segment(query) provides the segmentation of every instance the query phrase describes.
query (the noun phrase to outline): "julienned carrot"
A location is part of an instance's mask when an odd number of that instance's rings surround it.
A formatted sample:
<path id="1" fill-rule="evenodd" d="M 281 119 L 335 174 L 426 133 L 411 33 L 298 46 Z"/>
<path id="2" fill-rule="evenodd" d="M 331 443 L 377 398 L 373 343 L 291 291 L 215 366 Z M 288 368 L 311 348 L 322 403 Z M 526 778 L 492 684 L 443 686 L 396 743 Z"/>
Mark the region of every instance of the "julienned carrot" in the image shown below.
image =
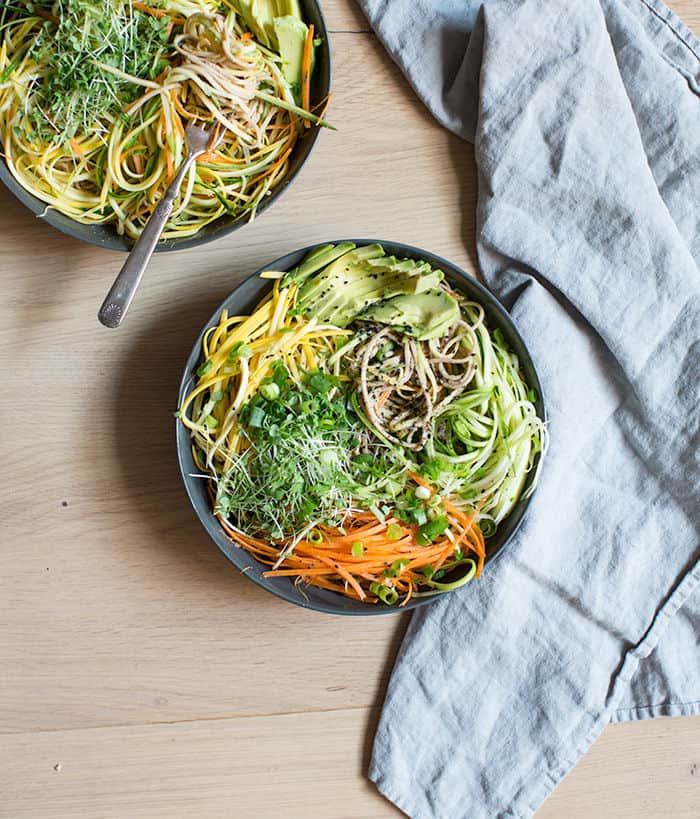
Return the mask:
<path id="1" fill-rule="evenodd" d="M 185 18 L 174 16 L 170 12 L 160 9 L 148 6 L 141 2 L 133 2 L 131 7 L 143 13 L 154 17 L 158 19 L 165 17 L 170 17 L 173 23 L 185 23 Z"/>
<path id="2" fill-rule="evenodd" d="M 407 473 L 410 478 L 416 483 L 420 486 L 424 488 L 429 490 L 432 494 L 434 491 L 432 486 L 419 475 L 409 470 Z"/>
<path id="3" fill-rule="evenodd" d="M 339 563 L 341 562 L 334 562 L 323 556 L 319 556 L 319 560 L 334 571 L 336 573 L 353 588 L 360 598 L 364 600 L 366 594 L 352 574 Z"/>
<path id="4" fill-rule="evenodd" d="M 310 110 L 310 90 L 311 62 L 313 46 L 314 28 L 313 24 L 308 24 L 307 36 L 304 45 L 302 64 L 302 108 L 308 111 Z M 308 127 L 308 122 L 305 120 L 305 126 Z"/>
<path id="5" fill-rule="evenodd" d="M 171 98 L 175 107 L 176 111 L 179 113 L 180 117 L 184 117 L 187 119 L 196 119 L 196 115 L 188 112 L 184 107 L 180 101 L 178 91 L 175 89 L 171 89 Z"/>
<path id="6" fill-rule="evenodd" d="M 478 511 L 483 503 L 483 501 L 478 505 L 476 511 L 469 517 L 461 510 L 449 501 L 445 499 L 443 502 L 446 510 L 457 518 L 462 525 L 463 531 L 468 532 L 469 544 L 470 548 L 477 554 L 478 560 L 476 574 L 478 579 L 481 575 L 485 559 L 485 541 L 482 532 L 478 525 L 474 525 Z"/>
<path id="7" fill-rule="evenodd" d="M 69 144 L 76 155 L 84 162 L 86 161 L 86 157 L 81 147 L 77 141 L 72 137 L 69 140 Z"/>
<path id="8" fill-rule="evenodd" d="M 381 412 L 381 411 L 390 397 L 392 390 L 387 389 L 380 395 L 377 404 L 377 412 Z"/>
<path id="9" fill-rule="evenodd" d="M 168 181 L 172 180 L 174 176 L 174 166 L 172 157 L 168 146 L 166 146 L 165 156 L 166 160 L 166 164 Z"/>
<path id="10" fill-rule="evenodd" d="M 333 98 L 333 94 L 331 92 L 318 103 L 312 108 L 312 112 L 314 113 L 322 119 L 325 118 L 325 114 Z"/>
<path id="11" fill-rule="evenodd" d="M 273 173 L 286 162 L 291 153 L 296 138 L 293 138 L 288 148 L 286 148 L 280 157 L 266 170 L 251 180 L 251 185 L 272 174 Z"/>
<path id="12" fill-rule="evenodd" d="M 361 600 L 374 598 L 369 588 L 374 582 L 395 590 L 406 603 L 417 587 L 427 580 L 422 569 L 431 564 L 436 571 L 455 553 L 455 543 L 444 537 L 426 547 L 419 546 L 412 537 L 402 539 L 412 541 L 412 546 L 397 546 L 400 542 L 388 540 L 385 536 L 382 546 L 361 540 L 363 555 L 353 554 L 351 543 L 346 542 L 347 535 L 332 535 L 326 531 L 323 545 L 300 541 L 277 569 L 264 572 L 265 577 L 297 577 L 308 584 L 335 590 Z M 265 564 L 272 565 L 278 560 L 280 547 L 242 534 L 226 526 L 231 538 Z M 358 537 L 364 526 L 354 528 L 354 537 Z"/>

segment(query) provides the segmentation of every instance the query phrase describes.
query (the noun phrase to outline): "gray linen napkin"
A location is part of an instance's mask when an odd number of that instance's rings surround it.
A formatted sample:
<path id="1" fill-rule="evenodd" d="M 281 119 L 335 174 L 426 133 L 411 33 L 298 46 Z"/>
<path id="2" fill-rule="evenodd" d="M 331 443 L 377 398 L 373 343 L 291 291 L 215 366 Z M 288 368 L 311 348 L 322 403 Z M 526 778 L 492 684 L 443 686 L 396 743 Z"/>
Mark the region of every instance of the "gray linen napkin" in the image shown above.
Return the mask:
<path id="1" fill-rule="evenodd" d="M 370 21 L 425 103 L 445 126 L 474 143 L 479 172 L 478 251 L 481 273 L 511 311 L 541 374 L 550 416 L 551 448 L 527 521 L 505 554 L 476 582 L 414 615 L 393 673 L 376 738 L 370 775 L 384 794 L 414 818 L 530 816 L 610 720 L 700 713 L 700 591 L 694 591 L 700 576 L 700 41 L 658 0 L 486 0 L 360 0 Z"/>

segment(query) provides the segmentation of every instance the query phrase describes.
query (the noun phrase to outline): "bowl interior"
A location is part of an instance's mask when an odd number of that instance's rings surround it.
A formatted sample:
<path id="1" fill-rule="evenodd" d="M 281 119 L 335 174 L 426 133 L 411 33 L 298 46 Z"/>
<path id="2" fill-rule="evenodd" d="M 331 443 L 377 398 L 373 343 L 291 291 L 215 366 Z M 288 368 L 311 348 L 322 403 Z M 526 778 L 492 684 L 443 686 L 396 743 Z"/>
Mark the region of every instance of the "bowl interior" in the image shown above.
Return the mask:
<path id="1" fill-rule="evenodd" d="M 295 587 L 291 578 L 265 578 L 261 575 L 267 567 L 230 541 L 212 513 L 204 479 L 192 477 L 198 470 L 193 460 L 188 430 L 178 421 L 176 433 L 179 463 L 188 496 L 201 522 L 209 535 L 226 557 L 251 580 L 279 597 L 297 605 L 328 613 L 356 615 L 377 615 L 412 609 L 433 601 L 435 597 L 414 599 L 401 609 L 379 605 L 367 605 L 327 590 L 310 587 Z M 398 243 L 371 239 L 339 239 L 333 242 L 350 241 L 362 246 L 377 241 L 392 255 L 426 260 L 433 266 L 443 270 L 451 286 L 484 306 L 490 329 L 500 328 L 509 346 L 518 356 L 523 374 L 528 385 L 536 389 L 539 397 L 536 407 L 539 417 L 545 418 L 541 386 L 530 355 L 504 307 L 488 290 L 469 274 L 440 257 L 414 247 Z M 251 310 L 271 287 L 272 281 L 258 277 L 262 270 L 286 271 L 295 266 L 312 247 L 307 247 L 279 258 L 246 279 L 219 306 L 204 327 L 189 356 L 181 384 L 178 407 L 186 395 L 195 371 L 201 363 L 201 342 L 206 329 L 217 322 L 222 309 L 228 309 L 229 314 L 241 314 Z M 519 501 L 506 519 L 501 522 L 495 535 L 487 541 L 487 563 L 500 553 L 520 525 L 530 499 Z M 469 584 L 460 592 L 469 594 Z"/>
<path id="2" fill-rule="evenodd" d="M 89 225 L 83 224 L 51 208 L 20 185 L 11 173 L 4 160 L 0 158 L 0 179 L 22 204 L 49 224 L 68 236 L 107 249 L 129 251 L 134 243 L 131 239 L 118 235 L 113 225 Z M 330 93 L 331 81 L 331 59 L 329 35 L 319 3 L 315 0 L 299 0 L 304 20 L 314 25 L 315 36 L 321 40 L 316 50 L 316 61 L 311 86 L 312 105 L 317 105 Z M 310 155 L 321 129 L 313 126 L 305 130 L 297 142 L 291 155 L 289 169 L 283 180 L 258 207 L 256 218 L 271 206 L 290 185 Z M 157 245 L 156 252 L 184 249 L 204 244 L 234 231 L 247 224 L 247 218 L 237 219 L 226 215 L 205 226 L 193 236 L 163 241 Z"/>

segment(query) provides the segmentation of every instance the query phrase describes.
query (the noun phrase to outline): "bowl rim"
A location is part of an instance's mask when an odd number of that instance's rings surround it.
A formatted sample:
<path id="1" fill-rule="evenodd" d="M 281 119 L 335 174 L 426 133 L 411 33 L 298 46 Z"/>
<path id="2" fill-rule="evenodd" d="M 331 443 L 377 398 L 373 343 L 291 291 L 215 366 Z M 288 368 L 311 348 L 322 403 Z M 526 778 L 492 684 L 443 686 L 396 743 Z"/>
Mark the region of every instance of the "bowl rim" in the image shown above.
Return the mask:
<path id="1" fill-rule="evenodd" d="M 268 270 L 284 270 L 283 264 L 290 257 L 301 258 L 313 249 L 327 244 L 354 243 L 357 247 L 378 243 L 393 255 L 404 254 L 408 257 L 424 259 L 447 274 L 468 282 L 479 295 L 481 306 L 497 313 L 511 335 L 519 343 L 527 360 L 519 363 L 529 368 L 532 376 L 527 383 L 539 392 L 536 405 L 540 419 L 546 424 L 548 420 L 547 405 L 540 378 L 529 350 L 512 318 L 498 297 L 473 275 L 442 256 L 409 244 L 385 239 L 367 238 L 338 238 L 313 243 L 280 256 L 241 279 L 217 307 L 204 324 L 191 349 L 179 384 L 177 404 L 179 408 L 193 377 L 194 368 L 201 357 L 201 344 L 204 333 L 219 320 L 221 312 L 244 286 Z M 210 509 L 206 519 L 198 510 L 194 495 L 194 482 L 198 480 L 189 475 L 184 461 L 185 453 L 191 450 L 190 436 L 186 427 L 176 418 L 175 438 L 179 470 L 188 499 L 198 520 L 219 550 L 229 562 L 252 582 L 274 596 L 300 607 L 326 614 L 345 616 L 370 616 L 396 614 L 417 609 L 448 597 L 455 592 L 412 600 L 405 607 L 364 605 L 359 602 L 357 608 L 338 608 L 326 603 L 307 599 L 293 584 L 293 578 L 283 578 L 291 582 L 281 587 L 270 583 L 264 578 L 241 568 L 220 542 L 225 542 L 234 548 L 239 548 L 227 536 Z M 529 496 L 518 502 L 523 504 L 520 509 L 514 508 L 504 520 L 517 512 L 518 516 L 512 528 L 494 553 L 486 556 L 486 566 L 502 555 L 521 527 L 537 490 L 536 486 Z M 270 288 L 274 281 L 268 279 Z"/>
<path id="2" fill-rule="evenodd" d="M 95 247 L 127 253 L 131 251 L 133 242 L 118 234 L 112 224 L 85 224 L 59 211 L 30 192 L 14 177 L 4 158 L 0 156 L 0 183 L 23 205 L 37 217 L 62 234 L 76 240 Z M 227 216 L 222 214 L 210 226 L 222 222 L 221 227 L 203 235 L 202 229 L 191 236 L 160 241 L 154 249 L 154 253 L 175 252 L 205 245 L 223 238 L 249 224 L 251 220 L 241 217 L 227 221 Z M 255 220 L 261 217 L 288 189 L 298 177 L 314 151 L 322 128 L 315 125 L 302 135 L 308 137 L 303 158 L 290 174 L 281 181 L 256 209 Z M 322 90 L 326 95 L 331 95 L 333 82 L 333 58 L 329 31 L 320 0 L 300 0 L 303 6 L 310 5 L 313 9 L 313 14 L 321 25 L 316 35 L 322 39 L 322 50 L 327 66 L 327 88 L 325 82 Z M 106 229 L 102 234 L 99 229 Z"/>

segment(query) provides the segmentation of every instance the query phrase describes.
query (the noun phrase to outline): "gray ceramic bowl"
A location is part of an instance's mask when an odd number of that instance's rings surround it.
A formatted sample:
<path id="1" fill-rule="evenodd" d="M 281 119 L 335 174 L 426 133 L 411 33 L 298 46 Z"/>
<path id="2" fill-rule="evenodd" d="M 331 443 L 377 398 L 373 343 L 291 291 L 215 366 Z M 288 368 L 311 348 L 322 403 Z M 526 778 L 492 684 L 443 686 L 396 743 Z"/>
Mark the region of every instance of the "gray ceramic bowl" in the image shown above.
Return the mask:
<path id="1" fill-rule="evenodd" d="M 193 460 L 189 433 L 182 423 L 177 422 L 176 438 L 179 464 L 187 493 L 198 517 L 209 535 L 226 557 L 251 580 L 279 597 L 302 607 L 328 613 L 352 615 L 378 615 L 413 609 L 439 598 L 433 597 L 414 599 L 402 608 L 363 604 L 333 592 L 313 587 L 295 588 L 291 578 L 264 578 L 262 574 L 267 568 L 228 538 L 212 513 L 204 479 L 192 477 L 198 470 Z M 517 354 L 526 383 L 537 390 L 539 397 L 536 409 L 540 418 L 545 419 L 542 388 L 527 348 L 505 309 L 492 293 L 466 272 L 435 254 L 408 245 L 375 239 L 337 239 L 332 242 L 351 241 L 359 246 L 379 242 L 388 254 L 424 260 L 443 271 L 453 287 L 484 306 L 490 328 L 500 328 L 511 349 Z M 180 388 L 178 407 L 186 395 L 194 372 L 201 363 L 201 343 L 205 330 L 218 322 L 221 311 L 227 308 L 230 315 L 243 314 L 253 308 L 271 287 L 271 281 L 259 278 L 259 273 L 265 270 L 285 271 L 295 267 L 314 245 L 291 253 L 273 261 L 243 281 L 219 306 L 205 325 L 188 358 Z M 521 523 L 532 496 L 519 502 L 499 527 L 495 535 L 487 541 L 487 563 L 500 554 Z M 469 594 L 470 584 L 456 593 Z"/>
<path id="2" fill-rule="evenodd" d="M 16 198 L 37 216 L 45 212 L 43 220 L 68 236 L 107 249 L 129 251 L 134 241 L 118 235 L 113 225 L 85 225 L 55 210 L 46 210 L 46 204 L 23 188 L 12 175 L 4 160 L 0 159 L 0 179 Z M 311 98 L 313 105 L 320 103 L 331 91 L 331 57 L 329 35 L 319 3 L 315 0 L 300 0 L 301 9 L 305 20 L 314 25 L 315 36 L 322 40 L 316 52 L 316 65 L 312 79 Z M 230 216 L 222 216 L 214 222 L 204 227 L 194 236 L 162 241 L 156 246 L 156 252 L 184 249 L 204 244 L 224 236 L 247 224 L 247 218 L 235 219 Z M 260 205 L 257 210 L 257 218 L 274 203 L 291 184 L 310 155 L 321 129 L 313 127 L 307 129 L 295 146 L 290 159 L 290 167 L 285 178 Z"/>

